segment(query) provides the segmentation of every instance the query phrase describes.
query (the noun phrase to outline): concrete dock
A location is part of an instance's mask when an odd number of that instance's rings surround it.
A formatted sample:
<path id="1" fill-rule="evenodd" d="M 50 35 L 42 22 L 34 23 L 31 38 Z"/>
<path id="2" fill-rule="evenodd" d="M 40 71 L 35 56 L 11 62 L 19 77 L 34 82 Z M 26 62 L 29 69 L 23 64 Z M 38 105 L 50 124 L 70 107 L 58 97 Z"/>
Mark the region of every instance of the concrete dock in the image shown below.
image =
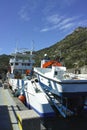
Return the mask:
<path id="1" fill-rule="evenodd" d="M 0 80 L 0 129 L 5 130 L 19 130 L 17 117 L 16 116 L 16 112 L 19 111 L 16 104 L 12 98 L 11 97 L 9 93 L 8 89 L 4 89 L 2 85 L 2 83 Z"/>
<path id="2" fill-rule="evenodd" d="M 18 101 L 18 98 L 13 96 L 12 92 L 9 88 L 5 88 L 7 87 L 3 85 L 1 81 L 0 82 L 0 129 L 3 130 L 37 130 L 38 127 L 38 130 L 45 130 L 45 129 L 40 123 L 40 118 L 38 114 L 34 111 L 33 110 L 29 110 L 19 99 Z"/>

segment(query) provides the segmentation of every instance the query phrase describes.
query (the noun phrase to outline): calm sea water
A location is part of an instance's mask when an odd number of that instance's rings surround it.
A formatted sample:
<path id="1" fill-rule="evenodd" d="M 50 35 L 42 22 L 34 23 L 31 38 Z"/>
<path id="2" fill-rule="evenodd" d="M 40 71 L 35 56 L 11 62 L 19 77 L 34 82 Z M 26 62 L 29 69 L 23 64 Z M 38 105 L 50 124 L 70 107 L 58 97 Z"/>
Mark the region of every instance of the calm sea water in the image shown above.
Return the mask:
<path id="1" fill-rule="evenodd" d="M 73 117 L 67 118 L 65 119 L 58 114 L 58 115 L 55 116 L 57 117 L 52 117 L 44 119 L 42 120 L 44 121 L 42 121 L 44 125 L 46 128 L 46 130 L 87 130 L 87 110 L 86 113 L 85 112 L 83 116 Z"/>

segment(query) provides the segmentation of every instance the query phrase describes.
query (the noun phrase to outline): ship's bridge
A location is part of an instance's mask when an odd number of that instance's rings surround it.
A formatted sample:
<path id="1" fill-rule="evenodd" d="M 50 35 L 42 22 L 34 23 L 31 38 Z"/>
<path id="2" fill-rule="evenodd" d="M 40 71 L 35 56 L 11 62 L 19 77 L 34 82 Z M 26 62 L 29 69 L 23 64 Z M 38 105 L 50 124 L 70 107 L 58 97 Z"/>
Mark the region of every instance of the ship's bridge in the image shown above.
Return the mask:
<path id="1" fill-rule="evenodd" d="M 32 66 L 34 62 L 29 61 L 31 60 L 27 60 L 21 59 L 22 60 L 18 59 L 20 60 L 13 58 L 10 59 L 11 73 L 14 73 L 14 71 L 19 71 L 23 73 L 27 70 L 31 70 L 32 68 Z"/>

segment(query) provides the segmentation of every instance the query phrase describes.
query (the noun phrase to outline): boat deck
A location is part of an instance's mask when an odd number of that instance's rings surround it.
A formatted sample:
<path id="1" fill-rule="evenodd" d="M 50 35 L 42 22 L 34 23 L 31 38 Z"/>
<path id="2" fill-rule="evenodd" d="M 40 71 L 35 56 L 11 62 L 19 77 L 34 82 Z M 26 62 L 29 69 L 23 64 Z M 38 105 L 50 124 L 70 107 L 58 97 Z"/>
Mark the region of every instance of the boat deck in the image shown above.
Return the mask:
<path id="1" fill-rule="evenodd" d="M 2 86 L 2 82 L 0 80 L 0 129 L 5 130 L 19 130 L 18 123 L 16 115 L 16 113 L 14 112 L 18 111 L 18 109 L 16 104 L 9 93 L 8 89 L 4 89 Z"/>

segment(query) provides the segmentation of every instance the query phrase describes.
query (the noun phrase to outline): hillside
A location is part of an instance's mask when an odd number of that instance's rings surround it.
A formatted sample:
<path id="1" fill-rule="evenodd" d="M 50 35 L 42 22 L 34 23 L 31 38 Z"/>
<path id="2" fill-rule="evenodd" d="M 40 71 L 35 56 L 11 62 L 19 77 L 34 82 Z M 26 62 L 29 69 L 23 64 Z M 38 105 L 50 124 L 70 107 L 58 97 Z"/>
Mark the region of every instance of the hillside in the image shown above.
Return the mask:
<path id="1" fill-rule="evenodd" d="M 35 66 L 40 66 L 40 60 L 43 58 L 44 54 L 48 54 L 48 55 L 51 59 L 55 59 L 56 57 L 60 56 L 61 58 L 62 63 L 68 68 L 72 68 L 74 67 L 74 63 L 78 63 L 78 64 L 80 67 L 86 65 L 87 65 L 87 27 L 78 27 L 73 33 L 65 37 L 62 41 L 55 43 L 54 44 L 54 45 L 47 48 L 45 48 L 36 52 L 35 53 L 35 62 L 36 62 Z M 1 55 L 0 58 L 0 72 L 4 70 L 5 72 L 8 68 L 9 64 L 9 60 L 10 56 L 6 55 Z"/>
<path id="2" fill-rule="evenodd" d="M 49 57 L 53 59 L 54 58 L 60 55 L 62 60 L 63 64 L 69 68 L 73 68 L 74 64 L 74 63 L 78 63 L 78 64 L 80 67 L 84 65 L 87 65 L 87 28 L 86 28 L 81 27 L 77 28 L 74 32 L 63 39 L 62 41 L 58 42 L 52 46 L 49 47 L 36 52 L 36 59 L 37 63 L 35 64 L 39 65 L 40 64 L 40 60 L 46 52 L 47 55 L 48 54 Z"/>

